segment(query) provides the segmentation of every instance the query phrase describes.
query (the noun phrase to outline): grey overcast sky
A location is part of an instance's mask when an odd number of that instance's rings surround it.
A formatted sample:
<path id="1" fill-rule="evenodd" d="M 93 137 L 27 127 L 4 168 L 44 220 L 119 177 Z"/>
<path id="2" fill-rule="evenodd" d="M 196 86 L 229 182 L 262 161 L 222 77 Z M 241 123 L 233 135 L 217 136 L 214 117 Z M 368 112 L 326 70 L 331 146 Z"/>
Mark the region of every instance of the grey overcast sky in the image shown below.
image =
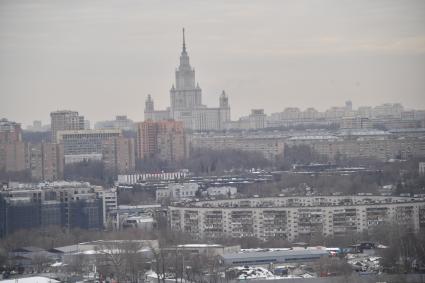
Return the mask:
<path id="1" fill-rule="evenodd" d="M 322 110 L 334 105 L 341 105 L 350 98 L 355 108 L 362 105 L 376 105 L 387 102 L 400 102 L 407 108 L 425 108 L 425 1 L 314 0 L 238 1 L 221 0 L 207 1 L 190 0 L 174 1 L 113 0 L 0 0 L 0 116 L 26 124 L 38 119 L 48 124 L 50 111 L 62 109 L 76 110 L 93 122 L 111 119 L 118 114 L 126 114 L 135 121 L 143 120 L 144 101 L 147 94 L 152 94 L 157 110 L 169 106 L 169 90 L 174 80 L 174 73 L 181 49 L 181 28 L 185 27 L 189 55 L 196 72 L 196 78 L 203 90 L 203 102 L 209 106 L 218 106 L 218 94 L 224 89 L 228 93 L 232 110 L 232 119 L 248 114 L 251 108 L 264 108 L 267 113 L 282 111 L 286 107 L 315 108 Z"/>

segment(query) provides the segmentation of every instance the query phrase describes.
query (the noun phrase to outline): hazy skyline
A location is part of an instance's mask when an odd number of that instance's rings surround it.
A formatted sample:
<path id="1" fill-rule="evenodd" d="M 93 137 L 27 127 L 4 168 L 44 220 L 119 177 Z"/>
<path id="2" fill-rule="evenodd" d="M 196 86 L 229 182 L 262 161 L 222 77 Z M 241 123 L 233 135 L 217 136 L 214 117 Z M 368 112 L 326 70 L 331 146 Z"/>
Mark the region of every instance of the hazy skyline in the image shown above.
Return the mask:
<path id="1" fill-rule="evenodd" d="M 315 107 L 322 111 L 330 106 L 343 105 L 345 100 L 352 99 L 354 107 L 399 102 L 408 108 L 425 108 L 425 1 L 188 1 L 96 0 L 90 1 L 76 0 L 40 1 L 0 0 L 0 116 L 26 124 L 38 119 L 48 124 L 50 111 L 63 109 L 76 110 L 92 122 L 113 119 L 115 115 L 124 114 L 136 121 L 143 120 L 144 102 L 147 94 L 152 94 L 157 110 L 169 106 L 169 90 L 174 82 L 174 75 L 181 49 L 181 28 L 185 26 L 188 52 L 199 83 L 203 91 L 203 103 L 211 107 L 218 106 L 218 97 L 223 89 L 227 92 L 232 110 L 232 119 L 248 114 L 251 108 L 264 108 L 267 113 L 282 111 L 286 107 Z"/>

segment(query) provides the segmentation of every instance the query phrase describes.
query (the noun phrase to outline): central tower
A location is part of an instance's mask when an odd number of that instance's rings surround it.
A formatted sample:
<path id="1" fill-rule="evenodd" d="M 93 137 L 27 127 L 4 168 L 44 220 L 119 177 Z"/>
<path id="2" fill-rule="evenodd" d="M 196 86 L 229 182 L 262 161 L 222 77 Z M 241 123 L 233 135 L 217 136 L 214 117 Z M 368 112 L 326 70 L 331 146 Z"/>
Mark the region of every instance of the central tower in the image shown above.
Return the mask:
<path id="1" fill-rule="evenodd" d="M 170 119 L 183 122 L 184 129 L 199 131 L 203 131 L 225 129 L 226 123 L 230 121 L 230 109 L 228 97 L 224 91 L 222 93 L 219 99 L 219 107 L 208 107 L 202 104 L 202 91 L 195 79 L 195 70 L 191 67 L 189 57 L 187 51 L 185 37 L 185 31 L 183 28 L 182 49 L 180 56 L 180 63 L 175 72 L 175 81 L 170 90 L 170 106 L 165 110 L 155 110 L 152 97 L 149 94 L 145 103 L 145 120 L 159 121 Z"/>
<path id="2" fill-rule="evenodd" d="M 179 118 L 175 110 L 194 110 L 192 109 L 203 107 L 202 102 L 202 91 L 198 84 L 196 86 L 195 75 L 195 70 L 191 67 L 188 54 L 186 48 L 185 35 L 185 31 L 183 27 L 183 42 L 182 51 L 180 57 L 180 64 L 175 72 L 175 86 L 174 83 L 170 91 L 171 111 L 171 115 L 173 119 Z"/>

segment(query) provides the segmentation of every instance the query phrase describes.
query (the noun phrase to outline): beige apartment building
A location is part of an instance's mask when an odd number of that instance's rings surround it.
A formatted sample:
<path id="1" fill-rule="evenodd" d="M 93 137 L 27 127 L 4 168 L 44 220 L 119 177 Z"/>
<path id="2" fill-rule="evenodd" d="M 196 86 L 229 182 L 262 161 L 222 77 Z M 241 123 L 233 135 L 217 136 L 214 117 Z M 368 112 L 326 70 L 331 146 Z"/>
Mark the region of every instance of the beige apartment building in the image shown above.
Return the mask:
<path id="1" fill-rule="evenodd" d="M 22 132 L 20 124 L 6 119 L 0 119 L 0 170 L 4 170 L 7 172 L 11 172 L 22 171 L 26 169 L 27 165 L 27 161 L 25 153 L 26 149 L 25 145 L 22 141 Z"/>
<path id="2" fill-rule="evenodd" d="M 357 232 L 361 232 L 386 222 L 394 222 L 408 224 L 415 230 L 425 229 L 425 199 L 415 199 L 403 197 L 373 196 L 322 196 L 318 197 L 286 197 L 235 199 L 193 202 L 179 205 L 169 206 L 169 220 L 172 229 L 186 232 L 197 238 L 214 239 L 226 236 L 238 238 L 243 237 L 254 237 L 264 240 L 268 239 L 307 240 L 317 235 L 330 236 L 346 236 Z"/>
<path id="3" fill-rule="evenodd" d="M 132 139 L 121 137 L 117 137 L 103 141 L 102 146 L 102 160 L 107 170 L 116 174 L 120 174 L 131 173 L 135 171 L 135 149 L 134 140 Z"/>
<path id="4" fill-rule="evenodd" d="M 318 153 L 328 157 L 332 160 L 339 156 L 343 156 L 347 158 L 375 158 L 379 160 L 386 161 L 390 159 L 403 159 L 420 156 L 425 156 L 425 137 L 408 137 L 376 136 L 363 136 L 357 135 L 353 132 L 353 136 L 298 136 L 289 138 L 285 142 L 288 147 L 299 145 L 307 145 Z"/>
<path id="5" fill-rule="evenodd" d="M 27 169 L 28 162 L 26 152 L 26 143 L 19 141 L 12 143 L 0 144 L 0 170 L 2 169 L 8 172 L 18 172 Z"/>
<path id="6" fill-rule="evenodd" d="M 8 143 L 8 144 L 17 142 L 22 141 L 22 133 L 21 124 L 11 121 L 8 120 L 4 118 L 0 120 L 0 144 L 4 144 Z"/>
<path id="7" fill-rule="evenodd" d="M 158 158 L 162 160 L 173 161 L 183 160 L 186 156 L 186 138 L 183 125 L 183 122 L 170 120 L 158 121 L 153 121 L 149 120 L 137 124 L 138 133 L 137 138 L 137 157 L 141 159 Z"/>
<path id="8" fill-rule="evenodd" d="M 50 181 L 61 180 L 63 179 L 64 165 L 64 156 L 63 147 L 61 144 L 47 143 L 43 143 L 39 144 L 30 144 L 28 148 L 29 160 L 31 173 L 31 177 L 35 180 L 42 181 Z"/>
<path id="9" fill-rule="evenodd" d="M 58 131 L 79 130 L 84 130 L 84 116 L 79 116 L 77 111 L 62 110 L 60 111 L 50 112 L 51 120 L 51 126 L 52 142 L 58 143 L 59 140 L 57 135 Z"/>
<path id="10" fill-rule="evenodd" d="M 284 139 L 281 137 L 253 136 L 210 135 L 204 134 L 192 134 L 189 139 L 189 146 L 195 149 L 200 149 L 205 148 L 215 150 L 221 150 L 230 149 L 261 153 L 264 157 L 270 160 L 273 160 L 284 153 Z"/>
<path id="11" fill-rule="evenodd" d="M 29 170 L 32 179 L 39 181 L 49 181 L 60 180 L 63 178 L 64 162 L 64 154 L 62 144 L 46 143 L 30 144 L 22 142 L 16 142 L 11 144 L 0 144 L 0 169 L 3 169 L 7 172 L 21 172 L 25 170 Z"/>

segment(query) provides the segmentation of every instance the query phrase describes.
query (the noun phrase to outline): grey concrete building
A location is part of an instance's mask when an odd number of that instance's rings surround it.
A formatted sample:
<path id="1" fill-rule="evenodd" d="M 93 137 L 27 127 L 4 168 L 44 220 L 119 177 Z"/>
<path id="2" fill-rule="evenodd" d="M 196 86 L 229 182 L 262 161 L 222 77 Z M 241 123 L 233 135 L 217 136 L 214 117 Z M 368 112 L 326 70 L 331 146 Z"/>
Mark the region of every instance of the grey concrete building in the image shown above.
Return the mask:
<path id="1" fill-rule="evenodd" d="M 193 202 L 169 206 L 169 220 L 172 229 L 187 232 L 198 238 L 215 239 L 225 236 L 238 238 L 245 237 L 254 237 L 264 240 L 269 239 L 308 240 L 315 236 L 344 236 L 367 230 L 377 225 L 394 222 L 408 224 L 415 230 L 425 229 L 425 199 L 421 198 L 415 199 L 404 197 L 378 196 L 320 196 L 316 197 L 279 197 L 221 200 Z"/>

